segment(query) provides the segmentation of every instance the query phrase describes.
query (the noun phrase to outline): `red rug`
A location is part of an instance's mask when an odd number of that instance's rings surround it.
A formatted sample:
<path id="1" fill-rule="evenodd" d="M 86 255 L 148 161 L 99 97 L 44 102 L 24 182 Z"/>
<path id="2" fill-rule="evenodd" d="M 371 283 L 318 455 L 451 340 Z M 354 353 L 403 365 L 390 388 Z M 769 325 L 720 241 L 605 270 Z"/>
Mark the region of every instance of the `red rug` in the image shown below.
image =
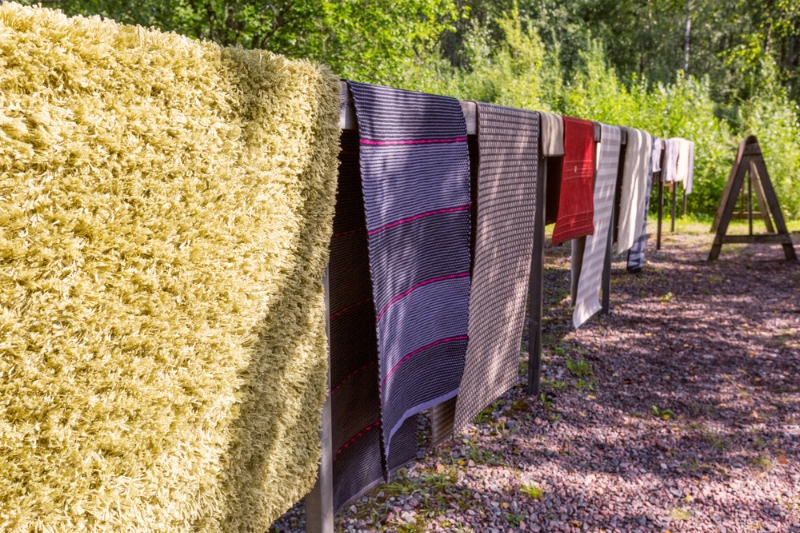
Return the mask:
<path id="1" fill-rule="evenodd" d="M 552 244 L 558 244 L 567 240 L 593 234 L 594 230 L 594 198 L 593 189 L 594 185 L 595 159 L 594 124 L 590 121 L 568 117 L 564 117 L 564 140 L 565 156 L 563 160 L 558 215 L 552 239 Z"/>

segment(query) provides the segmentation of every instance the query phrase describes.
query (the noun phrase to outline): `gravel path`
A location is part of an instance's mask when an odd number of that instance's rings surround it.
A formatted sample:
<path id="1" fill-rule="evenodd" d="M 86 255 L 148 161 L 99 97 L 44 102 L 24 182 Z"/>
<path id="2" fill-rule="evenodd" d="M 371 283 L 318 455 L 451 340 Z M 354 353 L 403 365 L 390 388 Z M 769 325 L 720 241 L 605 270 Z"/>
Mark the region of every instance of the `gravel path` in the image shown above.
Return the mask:
<path id="1" fill-rule="evenodd" d="M 396 474 L 391 482 L 337 515 L 337 531 L 395 531 L 405 533 L 428 531 L 667 532 L 800 532 L 800 265 L 785 263 L 780 246 L 726 246 L 719 262 L 705 263 L 711 240 L 710 235 L 667 235 L 662 252 L 648 251 L 648 266 L 638 275 L 626 274 L 621 256 L 614 264 L 611 316 L 593 318 L 577 332 L 571 326 L 568 247 L 547 250 L 545 341 L 543 400 L 527 397 L 521 384 L 483 412 L 462 436 L 421 454 L 419 461 Z M 303 531 L 301 503 L 281 519 L 271 531 Z M 528 354 L 522 353 L 521 372 Z"/>

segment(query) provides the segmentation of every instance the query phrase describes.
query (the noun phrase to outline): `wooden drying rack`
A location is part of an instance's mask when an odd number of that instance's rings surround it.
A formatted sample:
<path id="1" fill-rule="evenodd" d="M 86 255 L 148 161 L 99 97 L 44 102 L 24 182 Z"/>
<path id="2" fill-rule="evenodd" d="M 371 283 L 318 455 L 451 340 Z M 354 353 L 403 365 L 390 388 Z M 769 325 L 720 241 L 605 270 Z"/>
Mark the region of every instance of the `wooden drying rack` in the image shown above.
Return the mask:
<path id="1" fill-rule="evenodd" d="M 530 303 L 529 332 L 528 394 L 538 397 L 540 393 L 541 369 L 541 324 L 544 268 L 546 179 L 548 158 L 541 156 L 541 145 L 539 151 L 539 172 L 536 195 L 537 201 L 534 226 L 535 237 L 529 287 Z M 306 533 L 334 533 L 332 455 L 332 427 L 330 397 L 324 404 L 322 423 L 322 453 L 318 477 L 314 489 L 305 499 Z M 340 129 L 345 130 L 358 130 L 358 125 L 352 96 L 346 83 L 342 81 L 340 95 Z M 608 314 L 610 306 L 610 277 L 612 253 L 613 224 L 609 228 L 609 235 L 602 281 L 602 313 Z M 477 103 L 470 101 L 460 101 L 465 120 L 468 135 L 476 135 L 478 130 L 477 115 Z M 328 275 L 327 269 L 324 275 L 326 331 L 330 333 Z M 627 133 L 621 129 L 622 148 L 619 162 L 624 161 Z M 659 247 L 660 243 L 660 222 L 662 187 L 659 179 Z M 600 125 L 595 123 L 595 142 L 601 142 Z M 612 219 L 616 216 L 612 207 Z M 620 163 L 619 170 L 621 177 L 622 167 Z"/>

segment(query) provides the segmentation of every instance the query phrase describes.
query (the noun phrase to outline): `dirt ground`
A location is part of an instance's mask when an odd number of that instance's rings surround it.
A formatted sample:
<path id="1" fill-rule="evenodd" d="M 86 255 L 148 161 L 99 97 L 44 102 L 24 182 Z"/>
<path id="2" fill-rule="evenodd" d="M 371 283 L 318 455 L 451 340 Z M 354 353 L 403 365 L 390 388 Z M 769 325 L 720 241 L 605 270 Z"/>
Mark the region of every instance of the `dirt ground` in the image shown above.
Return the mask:
<path id="1" fill-rule="evenodd" d="M 399 471 L 392 479 L 337 515 L 337 531 L 611 532 L 743 532 L 766 531 L 800 533 L 800 263 L 786 263 L 779 245 L 727 245 L 717 263 L 705 262 L 712 239 L 706 228 L 686 234 L 666 234 L 660 253 L 649 240 L 645 271 L 630 275 L 621 256 L 613 262 L 611 315 L 594 317 L 577 331 L 572 327 L 569 294 L 569 247 L 548 248 L 546 255 L 543 379 L 542 397 L 527 397 L 523 383 L 527 364 L 526 342 L 521 353 L 520 384 L 479 415 L 464 434 L 430 451 L 422 443 L 418 461 Z M 272 531 L 303 531 L 302 503 L 275 524 Z"/>

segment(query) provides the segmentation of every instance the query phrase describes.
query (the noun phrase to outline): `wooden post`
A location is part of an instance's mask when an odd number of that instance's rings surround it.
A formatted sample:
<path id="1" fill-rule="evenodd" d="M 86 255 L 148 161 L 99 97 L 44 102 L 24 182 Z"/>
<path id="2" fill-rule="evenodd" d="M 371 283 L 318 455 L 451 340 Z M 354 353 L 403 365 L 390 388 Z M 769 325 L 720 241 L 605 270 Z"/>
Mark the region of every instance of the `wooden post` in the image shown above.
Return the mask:
<path id="1" fill-rule="evenodd" d="M 662 147 L 660 161 L 660 165 L 661 169 L 658 173 L 658 209 L 657 232 L 657 250 L 661 250 L 662 223 L 663 217 L 664 189 L 662 177 L 663 177 L 663 168 L 665 160 L 666 140 L 661 139 Z"/>
<path id="2" fill-rule="evenodd" d="M 616 207 L 618 201 L 617 197 L 618 193 L 621 189 L 621 185 L 627 142 L 627 132 L 621 129 L 621 141 L 619 165 L 614 197 L 612 204 L 606 252 L 605 254 L 602 278 L 602 314 L 609 314 L 610 310 L 610 285 L 613 251 L 614 231 L 618 214 Z"/>
<path id="3" fill-rule="evenodd" d="M 659 177 L 658 187 L 658 191 L 657 226 L 657 244 L 656 249 L 659 250 L 661 249 L 662 226 L 663 213 L 664 191 L 663 183 Z"/>
<path id="4" fill-rule="evenodd" d="M 547 158 L 543 157 L 540 143 L 539 156 L 539 174 L 537 182 L 536 199 L 537 203 L 534 222 L 534 242 L 529 283 L 528 363 L 528 382 L 527 391 L 529 395 L 536 397 L 540 396 L 542 336 L 543 284 L 544 269 L 546 185 L 547 175 Z"/>
<path id="5" fill-rule="evenodd" d="M 313 490 L 305 497 L 306 527 L 307 533 L 334 533 L 333 482 L 333 474 L 332 465 L 333 461 L 332 438 L 331 400 L 329 395 L 324 404 L 321 427 L 322 452 L 317 480 Z M 328 272 L 327 266 L 323 280 L 325 304 L 326 337 L 330 340 L 330 314 Z M 328 390 L 330 390 L 330 345 L 328 340 Z"/>
<path id="6" fill-rule="evenodd" d="M 749 171 L 748 178 L 748 192 L 747 196 L 748 204 L 748 227 L 749 235 L 752 236 L 753 234 L 753 201 L 752 203 L 753 189 L 752 185 L 753 183 L 753 173 Z"/>
<path id="7" fill-rule="evenodd" d="M 671 218 L 671 232 L 673 233 L 675 232 L 677 211 L 676 207 L 677 191 L 677 182 L 671 182 L 672 192 Z"/>

